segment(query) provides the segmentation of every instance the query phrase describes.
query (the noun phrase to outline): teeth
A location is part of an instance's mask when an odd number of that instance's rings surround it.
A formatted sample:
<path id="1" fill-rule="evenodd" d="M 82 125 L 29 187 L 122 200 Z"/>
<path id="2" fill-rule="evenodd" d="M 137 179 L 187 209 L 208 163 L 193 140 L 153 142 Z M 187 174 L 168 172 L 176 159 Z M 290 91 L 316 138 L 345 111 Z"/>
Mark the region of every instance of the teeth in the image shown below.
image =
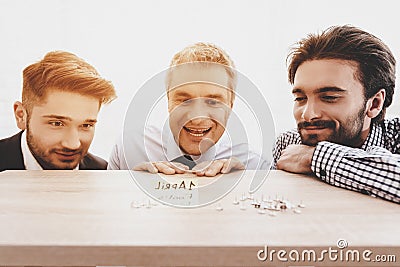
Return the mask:
<path id="1" fill-rule="evenodd" d="M 201 128 L 203 129 L 195 128 L 185 127 L 188 131 L 189 134 L 196 137 L 200 137 L 204 136 L 207 131 L 211 129 L 211 127 L 207 128 Z"/>
<path id="2" fill-rule="evenodd" d="M 186 127 L 187 129 L 193 132 L 200 132 L 198 133 L 204 132 L 210 129 L 210 127 L 208 128 L 198 129 Z"/>
<path id="3" fill-rule="evenodd" d="M 189 134 L 196 137 L 200 137 L 204 136 L 204 133 L 200 134 L 196 134 L 189 132 Z"/>

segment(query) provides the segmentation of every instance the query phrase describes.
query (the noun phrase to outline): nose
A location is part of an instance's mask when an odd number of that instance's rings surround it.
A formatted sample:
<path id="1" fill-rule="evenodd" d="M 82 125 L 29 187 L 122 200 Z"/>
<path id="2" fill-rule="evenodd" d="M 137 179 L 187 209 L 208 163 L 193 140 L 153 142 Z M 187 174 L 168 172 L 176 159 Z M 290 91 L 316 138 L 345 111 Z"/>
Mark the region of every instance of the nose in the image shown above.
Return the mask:
<path id="1" fill-rule="evenodd" d="M 192 105 L 190 107 L 187 113 L 187 120 L 189 120 L 194 124 L 200 124 L 202 120 L 203 121 L 205 117 L 209 117 L 208 110 L 206 106 L 206 105 L 203 104 L 202 101 L 198 101 L 201 99 L 196 99 Z"/>
<path id="2" fill-rule="evenodd" d="M 72 150 L 79 149 L 81 145 L 80 137 L 78 129 L 69 129 L 69 131 L 66 131 L 66 132 L 63 137 L 63 139 L 61 142 L 62 146 L 65 148 Z"/>
<path id="3" fill-rule="evenodd" d="M 317 104 L 312 101 L 308 101 L 303 107 L 301 115 L 301 118 L 306 121 L 310 121 L 312 120 L 321 118 L 321 112 Z"/>

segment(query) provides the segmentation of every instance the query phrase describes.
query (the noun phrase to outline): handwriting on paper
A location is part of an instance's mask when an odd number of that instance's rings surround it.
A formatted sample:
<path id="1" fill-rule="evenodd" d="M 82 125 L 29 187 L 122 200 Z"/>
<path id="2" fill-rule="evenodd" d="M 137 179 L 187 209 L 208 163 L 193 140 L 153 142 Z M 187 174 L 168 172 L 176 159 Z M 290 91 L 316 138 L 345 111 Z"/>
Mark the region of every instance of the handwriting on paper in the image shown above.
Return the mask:
<path id="1" fill-rule="evenodd" d="M 153 194 L 160 200 L 167 203 L 174 205 L 183 206 L 189 206 L 196 205 L 198 202 L 199 195 L 196 181 L 189 179 L 177 179 L 179 180 L 171 181 L 159 180 L 155 182 L 154 186 L 154 190 Z"/>
<path id="2" fill-rule="evenodd" d="M 179 189 L 188 190 L 192 190 L 192 188 L 196 186 L 193 182 L 194 181 L 186 181 L 184 180 L 179 183 L 171 183 L 158 181 L 158 182 L 155 188 L 157 190 L 164 190 L 173 189 L 177 190 Z"/>

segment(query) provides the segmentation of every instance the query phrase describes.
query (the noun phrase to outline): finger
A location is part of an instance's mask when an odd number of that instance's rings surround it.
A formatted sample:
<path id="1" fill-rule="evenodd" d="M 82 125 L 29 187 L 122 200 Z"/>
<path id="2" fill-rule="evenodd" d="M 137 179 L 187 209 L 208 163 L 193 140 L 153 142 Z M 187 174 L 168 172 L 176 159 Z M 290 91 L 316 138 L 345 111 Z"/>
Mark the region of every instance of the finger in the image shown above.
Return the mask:
<path id="1" fill-rule="evenodd" d="M 137 165 L 133 168 L 133 170 L 138 171 L 147 171 L 154 174 L 157 173 L 158 173 L 158 169 L 150 162 L 144 162 Z"/>
<path id="2" fill-rule="evenodd" d="M 160 172 L 168 175 L 175 174 L 175 169 L 170 167 L 169 165 L 168 167 L 168 163 L 164 162 L 157 162 L 153 164 L 155 165 L 155 166 L 158 170 Z"/>
<path id="3" fill-rule="evenodd" d="M 205 169 L 210 163 L 209 161 L 205 161 L 203 162 L 202 162 L 198 164 L 191 169 L 194 171 L 201 171 Z"/>
<path id="4" fill-rule="evenodd" d="M 196 174 L 196 176 L 201 176 L 199 177 L 205 176 L 205 172 L 203 171 L 198 171 L 194 174 Z"/>
<path id="5" fill-rule="evenodd" d="M 169 161 L 168 166 L 174 169 L 176 173 L 182 174 L 186 172 L 185 171 L 189 170 L 189 167 L 187 165 L 177 162 L 170 162 Z"/>
<path id="6" fill-rule="evenodd" d="M 194 173 L 198 176 L 204 176 L 205 174 L 205 172 L 207 168 L 211 163 L 210 161 L 207 161 L 200 163 L 191 169 L 196 172 Z"/>
<path id="7" fill-rule="evenodd" d="M 245 165 L 239 160 L 236 158 L 232 158 L 224 162 L 224 164 L 222 168 L 221 173 L 228 173 L 233 169 L 237 170 L 241 170 L 245 169 Z"/>
<path id="8" fill-rule="evenodd" d="M 222 173 L 229 173 L 231 171 L 233 164 L 232 165 L 232 160 L 229 160 L 225 161 L 222 167 L 221 172 Z"/>
<path id="9" fill-rule="evenodd" d="M 208 168 L 207 168 L 205 172 L 205 176 L 211 177 L 215 176 L 219 173 L 221 172 L 222 167 L 223 167 L 226 160 L 217 160 L 213 162 L 212 163 Z"/>
<path id="10" fill-rule="evenodd" d="M 194 170 L 196 175 L 199 176 L 204 176 L 205 174 L 206 168 L 204 167 L 200 167 L 196 169 L 193 168 L 192 170 Z"/>

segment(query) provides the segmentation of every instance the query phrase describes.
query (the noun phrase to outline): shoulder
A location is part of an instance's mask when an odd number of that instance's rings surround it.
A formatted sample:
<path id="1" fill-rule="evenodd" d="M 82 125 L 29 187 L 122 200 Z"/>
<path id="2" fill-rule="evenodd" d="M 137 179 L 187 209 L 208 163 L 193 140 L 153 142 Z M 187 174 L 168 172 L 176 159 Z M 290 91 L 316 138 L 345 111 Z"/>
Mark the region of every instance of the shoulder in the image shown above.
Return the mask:
<path id="1" fill-rule="evenodd" d="M 386 128 L 388 133 L 394 133 L 398 134 L 400 130 L 400 119 L 398 116 L 397 118 L 389 119 L 385 119 L 384 122 L 385 128 Z"/>
<path id="2" fill-rule="evenodd" d="M 0 157 L 4 156 L 11 157 L 16 153 L 22 153 L 21 150 L 21 139 L 22 131 L 10 137 L 3 139 L 0 140 Z"/>
<path id="3" fill-rule="evenodd" d="M 385 137 L 384 135 L 386 145 L 389 150 L 393 153 L 400 153 L 400 118 L 396 117 L 398 118 L 388 119 L 384 120 L 383 123 L 385 127 Z"/>
<path id="4" fill-rule="evenodd" d="M 143 147 L 144 143 L 151 144 L 161 145 L 161 141 L 164 139 L 163 132 L 163 128 L 152 124 L 150 124 L 145 126 L 145 128 L 141 128 L 133 127 L 129 131 L 125 131 L 121 134 L 121 138 L 119 138 L 118 145 L 120 147 L 125 147 L 133 145 Z M 169 127 L 166 130 L 167 133 L 170 132 Z"/>
<path id="5" fill-rule="evenodd" d="M 22 131 L 10 137 L 6 138 L 0 140 L 0 171 L 7 169 L 24 169 L 23 158 L 21 148 L 21 139 Z"/>
<path id="6" fill-rule="evenodd" d="M 79 169 L 84 170 L 103 170 L 107 169 L 107 161 L 106 161 L 103 159 L 90 153 L 89 153 L 81 160 Z"/>
<path id="7" fill-rule="evenodd" d="M 17 144 L 20 145 L 21 135 L 22 135 L 22 131 L 10 137 L 6 138 L 0 140 L 0 148 L 5 148 L 13 146 Z"/>

